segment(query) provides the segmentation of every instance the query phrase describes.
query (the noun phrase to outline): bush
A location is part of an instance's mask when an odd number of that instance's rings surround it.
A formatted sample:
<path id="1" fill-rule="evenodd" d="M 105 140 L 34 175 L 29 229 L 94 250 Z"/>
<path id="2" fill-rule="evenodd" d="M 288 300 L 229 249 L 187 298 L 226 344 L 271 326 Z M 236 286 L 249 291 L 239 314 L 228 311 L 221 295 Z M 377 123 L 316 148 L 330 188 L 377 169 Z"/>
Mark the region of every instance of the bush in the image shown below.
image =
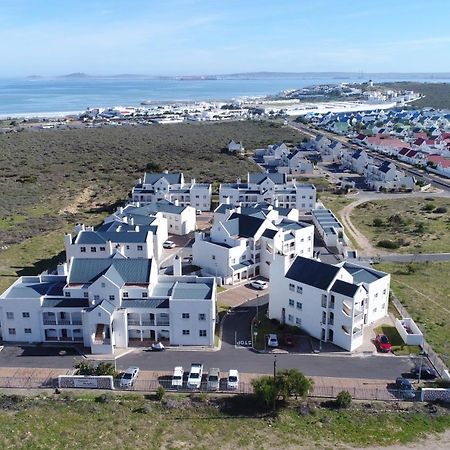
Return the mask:
<path id="1" fill-rule="evenodd" d="M 448 211 L 446 207 L 439 207 L 434 210 L 435 213 L 442 214 L 447 213 L 447 211 Z"/>
<path id="2" fill-rule="evenodd" d="M 381 247 L 389 249 L 397 249 L 401 246 L 400 245 L 398 242 L 389 240 L 381 240 L 376 244 L 380 247 Z"/>
<path id="3" fill-rule="evenodd" d="M 384 223 L 383 219 L 379 218 L 374 218 L 373 221 L 373 226 L 376 227 L 380 227 L 384 225 Z"/>
<path id="4" fill-rule="evenodd" d="M 435 209 L 435 205 L 431 203 L 427 203 L 422 209 L 425 211 L 431 212 L 432 211 Z"/>
<path id="5" fill-rule="evenodd" d="M 253 388 L 254 393 L 258 401 L 264 405 L 265 407 L 269 407 L 275 404 L 276 399 L 278 395 L 277 390 L 275 383 L 275 379 L 270 376 L 265 376 L 255 379 L 253 379 L 251 383 Z"/>
<path id="6" fill-rule="evenodd" d="M 337 396 L 335 402 L 336 406 L 339 408 L 347 408 L 351 405 L 352 399 L 352 398 L 351 394 L 347 391 L 341 391 Z"/>
<path id="7" fill-rule="evenodd" d="M 164 390 L 163 386 L 158 386 L 158 387 L 156 391 L 156 397 L 158 401 L 162 401 L 163 400 L 166 393 L 165 388 Z"/>

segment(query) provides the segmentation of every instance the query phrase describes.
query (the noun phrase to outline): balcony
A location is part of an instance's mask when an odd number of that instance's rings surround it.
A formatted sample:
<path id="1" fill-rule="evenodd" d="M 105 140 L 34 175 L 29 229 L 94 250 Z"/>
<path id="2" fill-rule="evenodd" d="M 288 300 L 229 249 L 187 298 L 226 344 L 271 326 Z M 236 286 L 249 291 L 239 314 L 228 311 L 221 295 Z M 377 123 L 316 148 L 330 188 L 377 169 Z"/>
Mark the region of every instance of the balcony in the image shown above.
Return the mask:
<path id="1" fill-rule="evenodd" d="M 82 325 L 82 320 L 80 319 L 72 319 L 72 325 Z"/>
<path id="2" fill-rule="evenodd" d="M 169 320 L 170 319 L 157 319 L 156 321 L 156 325 L 159 326 L 168 326 L 170 325 Z"/>
<path id="3" fill-rule="evenodd" d="M 152 320 L 142 320 L 142 326 L 154 326 L 155 324 L 156 323 Z"/>
<path id="4" fill-rule="evenodd" d="M 362 320 L 363 320 L 364 316 L 363 311 L 355 310 L 354 318 L 354 322 L 358 322 Z"/>
<path id="5" fill-rule="evenodd" d="M 128 325 L 132 325 L 137 326 L 141 325 L 140 320 L 136 319 L 128 319 Z"/>
<path id="6" fill-rule="evenodd" d="M 46 325 L 56 325 L 56 319 L 45 319 L 44 317 L 43 322 L 43 324 Z"/>
<path id="7" fill-rule="evenodd" d="M 71 323 L 71 321 L 67 319 L 58 319 L 58 325 L 70 325 Z"/>

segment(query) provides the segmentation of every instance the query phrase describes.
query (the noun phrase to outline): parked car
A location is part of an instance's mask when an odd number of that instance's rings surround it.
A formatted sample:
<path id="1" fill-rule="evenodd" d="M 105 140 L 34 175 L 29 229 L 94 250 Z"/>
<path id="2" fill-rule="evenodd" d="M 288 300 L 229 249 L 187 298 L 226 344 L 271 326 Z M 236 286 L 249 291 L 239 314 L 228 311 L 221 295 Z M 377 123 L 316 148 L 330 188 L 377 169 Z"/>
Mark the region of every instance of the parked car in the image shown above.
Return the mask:
<path id="1" fill-rule="evenodd" d="M 410 381 L 408 379 L 401 377 L 400 377 L 396 379 L 396 386 L 397 388 L 401 393 L 404 399 L 414 399 L 416 394 L 416 392 Z"/>
<path id="2" fill-rule="evenodd" d="M 160 342 L 156 342 L 151 345 L 151 350 L 154 351 L 165 351 L 166 349 L 164 345 Z"/>
<path id="3" fill-rule="evenodd" d="M 190 389 L 199 389 L 201 385 L 201 383 L 203 372 L 203 365 L 199 363 L 192 363 L 191 366 L 189 374 L 187 383 L 187 387 Z"/>
<path id="4" fill-rule="evenodd" d="M 202 211 L 198 209 L 196 209 L 196 215 L 201 215 L 202 213 Z"/>
<path id="5" fill-rule="evenodd" d="M 432 368 L 426 365 L 422 365 L 421 367 L 418 365 L 412 369 L 412 371 L 413 375 L 417 378 L 419 378 L 419 374 L 420 372 L 420 377 L 421 379 L 432 380 L 437 378 L 438 376 L 437 372 Z"/>
<path id="6" fill-rule="evenodd" d="M 294 344 L 293 340 L 293 336 L 290 334 L 285 334 L 283 337 L 283 344 L 286 346 L 292 346 Z"/>
<path id="7" fill-rule="evenodd" d="M 124 388 L 133 386 L 136 379 L 137 379 L 139 372 L 139 368 L 137 367 L 129 367 L 122 375 L 120 379 L 120 387 L 124 387 Z"/>
<path id="8" fill-rule="evenodd" d="M 174 388 L 181 388 L 183 384 L 183 379 L 184 371 L 182 366 L 178 366 L 174 368 L 171 385 Z"/>
<path id="9" fill-rule="evenodd" d="M 279 346 L 278 338 L 276 334 L 269 334 L 267 337 L 267 346 L 269 347 L 273 347 L 275 348 Z"/>
<path id="10" fill-rule="evenodd" d="M 163 243 L 163 248 L 167 249 L 171 249 L 175 247 L 176 247 L 176 245 L 173 241 L 167 240 Z"/>
<path id="11" fill-rule="evenodd" d="M 264 281 L 259 280 L 255 280 L 250 283 L 250 284 L 254 289 L 263 290 L 268 288 L 268 283 Z"/>
<path id="12" fill-rule="evenodd" d="M 220 378 L 220 370 L 217 368 L 211 368 L 208 373 L 207 382 L 207 389 L 210 390 L 219 390 Z"/>
<path id="13" fill-rule="evenodd" d="M 376 336 L 375 343 L 380 352 L 389 352 L 392 350 L 392 346 L 389 341 L 389 340 L 386 335 L 380 334 Z"/>
<path id="14" fill-rule="evenodd" d="M 227 380 L 227 389 L 231 390 L 235 390 L 238 388 L 239 384 L 239 375 L 238 370 L 232 369 L 229 372 Z"/>

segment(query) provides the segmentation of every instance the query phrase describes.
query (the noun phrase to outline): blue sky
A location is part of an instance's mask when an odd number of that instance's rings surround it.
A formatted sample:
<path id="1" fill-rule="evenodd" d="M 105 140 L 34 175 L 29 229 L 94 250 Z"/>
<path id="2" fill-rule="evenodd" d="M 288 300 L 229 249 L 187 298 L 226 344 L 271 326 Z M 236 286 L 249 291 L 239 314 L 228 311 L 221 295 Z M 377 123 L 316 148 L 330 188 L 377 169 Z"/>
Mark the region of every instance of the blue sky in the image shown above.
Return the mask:
<path id="1" fill-rule="evenodd" d="M 54 75 L 80 71 L 93 74 L 136 73 L 155 75 L 210 74 L 263 71 L 303 72 L 308 71 L 419 72 L 450 72 L 450 0 L 380 0 L 371 2 L 358 0 L 185 0 L 0 0 L 0 40 L 2 47 L 0 58 L 0 76 L 39 74 Z"/>

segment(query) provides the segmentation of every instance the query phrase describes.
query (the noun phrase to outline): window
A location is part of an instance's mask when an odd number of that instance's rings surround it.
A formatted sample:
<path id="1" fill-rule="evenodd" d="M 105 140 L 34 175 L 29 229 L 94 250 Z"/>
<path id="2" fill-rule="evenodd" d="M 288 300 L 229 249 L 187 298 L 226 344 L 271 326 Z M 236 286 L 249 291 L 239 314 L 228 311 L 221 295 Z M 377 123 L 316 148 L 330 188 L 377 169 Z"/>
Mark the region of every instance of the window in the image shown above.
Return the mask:
<path id="1" fill-rule="evenodd" d="M 289 306 L 294 306 L 294 302 L 295 303 L 293 299 L 289 299 Z"/>
<path id="2" fill-rule="evenodd" d="M 98 295 L 94 295 L 94 299 L 95 301 L 99 301 L 100 300 L 100 296 Z"/>
<path id="3" fill-rule="evenodd" d="M 322 324 L 326 324 L 327 319 L 327 315 L 326 312 L 322 312 Z"/>
<path id="4" fill-rule="evenodd" d="M 103 281 L 101 284 L 102 289 L 103 287 L 104 289 L 106 285 Z"/>
<path id="5" fill-rule="evenodd" d="M 142 292 L 142 298 L 148 298 L 148 292 Z"/>
<path id="6" fill-rule="evenodd" d="M 143 246 L 142 245 L 138 245 L 137 248 L 138 251 L 143 251 Z"/>
<path id="7" fill-rule="evenodd" d="M 207 335 L 207 330 L 199 330 L 199 336 L 202 337 L 206 337 Z"/>
<path id="8" fill-rule="evenodd" d="M 128 298 L 129 297 L 129 293 L 127 292 L 123 292 L 123 298 Z"/>
<path id="9" fill-rule="evenodd" d="M 324 308 L 326 308 L 327 304 L 327 296 L 324 294 L 322 294 L 322 299 L 321 306 Z"/>
<path id="10" fill-rule="evenodd" d="M 199 320 L 203 321 L 206 320 L 206 314 L 202 313 L 200 313 L 199 316 Z"/>
<path id="11" fill-rule="evenodd" d="M 214 255 L 212 255 L 212 260 L 215 260 L 216 258 L 216 256 Z"/>
<path id="12" fill-rule="evenodd" d="M 311 241 L 311 236 L 308 236 L 308 241 Z"/>
<path id="13" fill-rule="evenodd" d="M 295 291 L 295 285 L 291 283 L 289 285 L 289 290 L 291 291 Z"/>
<path id="14" fill-rule="evenodd" d="M 86 247 L 83 246 L 81 247 L 80 248 L 81 253 L 85 253 L 86 251 Z"/>
<path id="15" fill-rule="evenodd" d="M 302 286 L 297 286 L 297 293 L 301 294 L 303 293 L 303 289 Z"/>
<path id="16" fill-rule="evenodd" d="M 14 313 L 12 312 L 8 312 L 6 313 L 7 319 L 12 320 L 14 319 Z"/>
<path id="17" fill-rule="evenodd" d="M 288 315 L 288 320 L 289 322 L 293 322 L 294 320 L 294 319 L 293 315 Z"/>
<path id="18" fill-rule="evenodd" d="M 30 313 L 28 312 L 23 312 L 22 315 L 23 318 L 28 318 L 30 317 Z"/>
<path id="19" fill-rule="evenodd" d="M 182 313 L 182 318 L 184 319 L 188 319 L 190 318 L 190 314 L 188 313 Z"/>
<path id="20" fill-rule="evenodd" d="M 88 292 L 84 292 L 83 295 L 84 298 L 89 298 L 89 293 Z"/>
<path id="21" fill-rule="evenodd" d="M 295 321 L 295 322 L 297 326 L 301 326 L 301 318 L 299 318 L 297 317 Z"/>
<path id="22" fill-rule="evenodd" d="M 375 298 L 377 298 L 378 297 L 378 293 L 375 293 Z"/>
<path id="23" fill-rule="evenodd" d="M 31 328 L 25 328 L 24 331 L 25 334 L 31 334 L 32 332 Z"/>
<path id="24" fill-rule="evenodd" d="M 182 330 L 182 334 L 185 335 L 190 335 L 190 330 Z"/>
<path id="25" fill-rule="evenodd" d="M 106 251 L 106 247 L 102 246 L 99 248 L 99 251 L 103 251 L 102 252 Z"/>
<path id="26" fill-rule="evenodd" d="M 14 328 L 10 328 L 9 327 L 8 332 L 10 335 L 15 335 L 16 333 L 16 329 Z"/>
<path id="27" fill-rule="evenodd" d="M 129 250 L 130 248 L 130 246 L 128 245 L 126 245 L 126 249 Z"/>
<path id="28" fill-rule="evenodd" d="M 387 294 L 386 293 L 386 289 L 383 290 L 383 295 Z"/>
<path id="29" fill-rule="evenodd" d="M 296 304 L 296 308 L 300 310 L 302 310 L 302 303 L 297 301 Z"/>
<path id="30" fill-rule="evenodd" d="M 68 291 L 67 291 L 64 293 L 65 297 L 70 297 L 71 295 L 72 294 Z"/>
<path id="31" fill-rule="evenodd" d="M 109 299 L 110 301 L 114 301 L 115 299 L 115 295 L 109 295 Z"/>
<path id="32" fill-rule="evenodd" d="M 97 252 L 96 251 L 96 247 L 90 247 L 90 251 L 93 253 Z"/>

